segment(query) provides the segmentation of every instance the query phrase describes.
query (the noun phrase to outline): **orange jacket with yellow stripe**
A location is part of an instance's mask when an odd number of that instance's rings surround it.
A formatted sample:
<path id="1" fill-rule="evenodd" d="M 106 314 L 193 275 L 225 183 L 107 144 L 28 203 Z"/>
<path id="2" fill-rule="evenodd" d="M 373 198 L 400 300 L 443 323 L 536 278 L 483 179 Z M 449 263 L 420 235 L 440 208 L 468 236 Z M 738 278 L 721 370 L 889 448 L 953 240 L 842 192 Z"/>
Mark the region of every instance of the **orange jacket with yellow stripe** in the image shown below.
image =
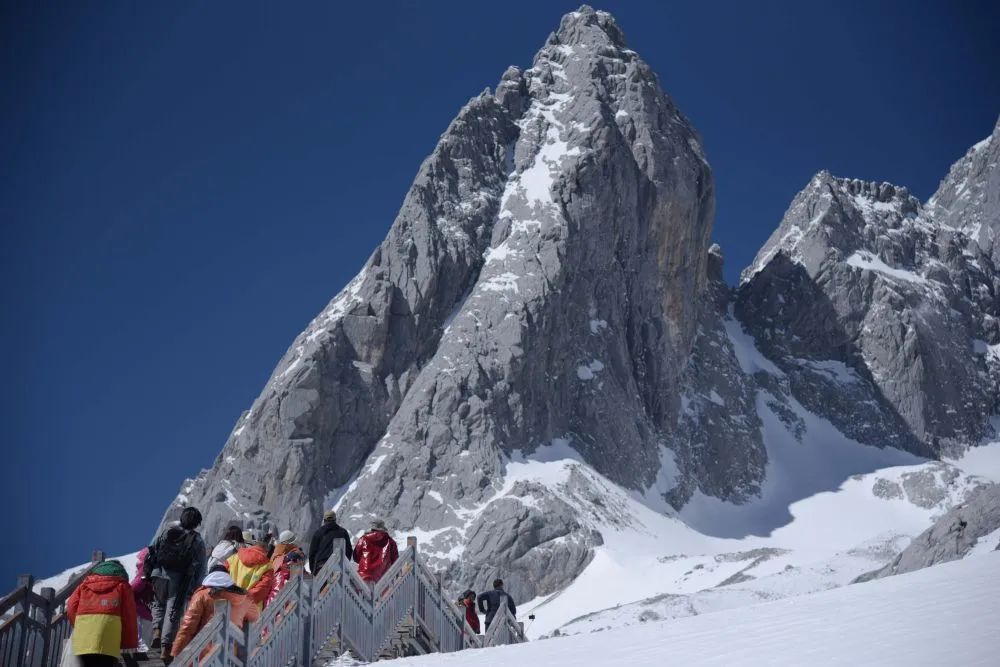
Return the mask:
<path id="1" fill-rule="evenodd" d="M 133 593 L 127 579 L 117 576 L 91 574 L 74 590 L 67 603 L 67 614 L 73 628 L 72 645 L 74 655 L 99 654 L 120 657 L 122 649 L 132 649 L 137 647 L 138 640 L 137 617 Z"/>
<path id="2" fill-rule="evenodd" d="M 273 586 L 274 572 L 266 551 L 262 546 L 255 545 L 241 549 L 227 559 L 227 569 L 235 585 L 246 590 L 249 598 L 262 608 Z"/>

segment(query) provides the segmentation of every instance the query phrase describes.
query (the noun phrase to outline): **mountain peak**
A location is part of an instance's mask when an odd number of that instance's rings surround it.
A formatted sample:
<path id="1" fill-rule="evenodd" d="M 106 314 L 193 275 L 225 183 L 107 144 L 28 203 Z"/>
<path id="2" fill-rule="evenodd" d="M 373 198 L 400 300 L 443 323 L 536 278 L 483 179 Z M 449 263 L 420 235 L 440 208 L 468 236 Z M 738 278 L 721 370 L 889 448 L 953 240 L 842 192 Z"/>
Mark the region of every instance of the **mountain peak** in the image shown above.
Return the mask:
<path id="1" fill-rule="evenodd" d="M 611 14 L 607 12 L 596 10 L 587 5 L 583 5 L 576 11 L 568 13 L 562 17 L 558 30 L 550 36 L 547 45 L 583 46 L 597 49 L 603 46 L 612 46 L 618 48 L 626 48 L 624 34 Z"/>

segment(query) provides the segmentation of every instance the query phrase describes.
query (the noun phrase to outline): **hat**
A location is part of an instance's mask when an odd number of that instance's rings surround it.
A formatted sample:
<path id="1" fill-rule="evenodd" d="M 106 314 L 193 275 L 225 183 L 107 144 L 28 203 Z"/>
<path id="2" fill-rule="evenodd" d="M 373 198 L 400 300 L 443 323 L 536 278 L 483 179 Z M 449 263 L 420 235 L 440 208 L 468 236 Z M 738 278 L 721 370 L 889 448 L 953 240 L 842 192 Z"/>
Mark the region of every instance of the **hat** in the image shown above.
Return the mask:
<path id="1" fill-rule="evenodd" d="M 214 588 L 228 588 L 235 585 L 233 580 L 228 572 L 220 571 L 213 571 L 205 577 L 202 583 L 203 586 Z"/>
<path id="2" fill-rule="evenodd" d="M 336 521 L 337 517 L 336 512 L 333 508 L 324 513 L 323 518 L 323 522 L 332 522 Z"/>
<path id="3" fill-rule="evenodd" d="M 384 521 L 379 519 L 377 519 L 372 521 L 371 526 L 371 530 L 376 530 L 387 531 L 386 525 Z"/>
<path id="4" fill-rule="evenodd" d="M 244 530 L 242 536 L 245 543 L 251 544 L 257 542 L 257 537 L 254 531 L 247 529 L 249 530 Z"/>
<path id="5" fill-rule="evenodd" d="M 113 576 L 128 580 L 128 576 L 126 571 L 119 561 L 115 560 L 110 560 L 101 562 L 92 570 L 93 574 L 105 576 Z"/>
<path id="6" fill-rule="evenodd" d="M 279 534 L 278 543 L 291 544 L 295 542 L 297 538 L 294 532 L 290 530 L 284 530 Z"/>

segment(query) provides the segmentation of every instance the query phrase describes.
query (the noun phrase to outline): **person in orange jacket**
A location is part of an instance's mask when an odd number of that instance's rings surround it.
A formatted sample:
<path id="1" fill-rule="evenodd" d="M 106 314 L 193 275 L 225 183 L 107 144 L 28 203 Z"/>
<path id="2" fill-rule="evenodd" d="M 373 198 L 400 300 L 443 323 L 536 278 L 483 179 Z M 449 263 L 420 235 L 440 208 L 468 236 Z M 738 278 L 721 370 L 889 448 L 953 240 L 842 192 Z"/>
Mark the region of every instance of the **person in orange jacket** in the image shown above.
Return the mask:
<path id="1" fill-rule="evenodd" d="M 118 561 L 106 561 L 97 565 L 72 593 L 67 603 L 67 616 L 73 628 L 72 639 L 72 648 L 74 655 L 78 656 L 83 667 L 110 667 L 118 664 L 122 649 L 136 649 L 138 644 L 138 633 L 135 601 L 126 570 Z"/>
<path id="2" fill-rule="evenodd" d="M 358 565 L 358 574 L 365 582 L 376 583 L 398 559 L 398 546 L 388 533 L 385 523 L 379 519 L 371 524 L 371 530 L 360 538 L 354 549 L 353 559 Z"/>
<path id="3" fill-rule="evenodd" d="M 304 566 L 306 557 L 301 548 L 295 544 L 296 537 L 294 533 L 286 530 L 281 532 L 271 560 L 274 577 L 272 588 L 264 607 L 269 605 L 280 593 L 285 584 L 291 579 L 293 568 Z"/>
<path id="4" fill-rule="evenodd" d="M 285 530 L 280 533 L 271 556 L 272 567 L 276 573 L 283 563 L 287 554 L 291 552 L 297 552 L 304 555 L 302 549 L 296 544 L 297 536 L 292 530 Z"/>
<path id="5" fill-rule="evenodd" d="M 266 542 L 254 538 L 251 545 L 240 549 L 227 560 L 227 569 L 235 584 L 241 588 L 245 589 L 250 599 L 257 605 L 258 609 L 262 609 L 273 587 L 274 581 L 274 571 L 268 555 Z"/>
<path id="6" fill-rule="evenodd" d="M 245 590 L 235 585 L 230 575 L 226 571 L 216 570 L 207 575 L 202 584 L 192 597 L 189 603 L 177 634 L 172 645 L 171 652 L 173 657 L 178 656 L 196 635 L 207 625 L 214 615 L 216 602 L 225 600 L 230 603 L 230 619 L 233 624 L 242 628 L 246 622 L 256 622 L 260 615 L 258 608 L 249 597 Z"/>

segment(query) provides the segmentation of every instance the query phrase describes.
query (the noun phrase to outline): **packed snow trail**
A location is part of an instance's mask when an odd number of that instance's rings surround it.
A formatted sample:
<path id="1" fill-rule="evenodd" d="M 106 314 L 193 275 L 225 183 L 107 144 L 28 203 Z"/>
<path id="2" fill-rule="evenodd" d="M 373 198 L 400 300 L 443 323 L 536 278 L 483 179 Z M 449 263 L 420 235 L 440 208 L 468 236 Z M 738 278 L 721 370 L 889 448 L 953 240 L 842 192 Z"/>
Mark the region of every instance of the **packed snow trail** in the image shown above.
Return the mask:
<path id="1" fill-rule="evenodd" d="M 631 667 L 661 667 L 674 664 L 686 667 L 783 665 L 842 666 L 994 666 L 1000 662 L 1000 635 L 996 620 L 1000 612 L 1000 553 L 996 552 L 877 581 L 738 609 L 617 630 L 536 641 L 527 644 L 397 660 L 396 665 L 482 667 L 513 664 L 576 667 L 580 665 L 627 665 Z"/>

